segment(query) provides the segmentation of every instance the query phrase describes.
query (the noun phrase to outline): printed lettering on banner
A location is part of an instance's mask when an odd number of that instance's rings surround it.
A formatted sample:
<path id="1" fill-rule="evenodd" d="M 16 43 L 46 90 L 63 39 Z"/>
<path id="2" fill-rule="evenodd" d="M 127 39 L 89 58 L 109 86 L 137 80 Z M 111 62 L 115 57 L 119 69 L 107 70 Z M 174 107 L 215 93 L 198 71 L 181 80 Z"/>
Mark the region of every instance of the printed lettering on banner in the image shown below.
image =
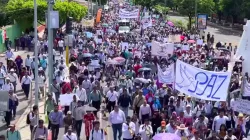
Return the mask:
<path id="1" fill-rule="evenodd" d="M 248 83 L 245 79 L 244 85 L 244 89 L 243 96 L 250 96 L 250 83 Z"/>
<path id="2" fill-rule="evenodd" d="M 208 71 L 194 67 L 194 66 L 190 65 L 179 60 L 177 60 L 176 65 L 176 71 L 175 88 L 182 93 L 184 93 L 190 96 L 205 100 L 216 101 L 226 101 L 228 93 L 228 87 L 230 82 L 231 74 L 230 72 L 220 72 Z"/>
<path id="3" fill-rule="evenodd" d="M 139 9 L 135 9 L 131 11 L 125 10 L 126 9 L 121 9 L 119 12 L 119 17 L 122 18 L 138 18 L 139 16 Z"/>
<path id="4" fill-rule="evenodd" d="M 76 94 L 61 94 L 59 98 L 60 102 L 60 105 L 63 106 L 69 106 L 70 104 L 73 100 L 73 96 L 75 95 L 77 98 L 78 100 L 78 96 Z"/>
<path id="5" fill-rule="evenodd" d="M 151 18 L 147 18 L 142 20 L 142 25 L 143 29 L 145 29 L 149 27 L 152 27 L 152 19 Z"/>
<path id="6" fill-rule="evenodd" d="M 250 101 L 241 99 L 239 98 L 238 97 L 234 103 L 233 110 L 239 112 L 249 115 L 250 115 L 250 105 L 249 107 Z"/>
<path id="7" fill-rule="evenodd" d="M 152 41 L 152 45 L 151 54 L 155 56 L 160 56 L 167 57 L 169 54 L 172 55 L 174 51 L 174 44 L 172 43 L 163 43 L 155 41 Z"/>
<path id="8" fill-rule="evenodd" d="M 173 64 L 168 67 L 163 69 L 158 65 L 157 64 L 158 72 L 158 77 L 159 83 L 170 84 L 172 84 L 174 81 L 174 76 L 175 78 L 174 71 L 174 64 Z"/>

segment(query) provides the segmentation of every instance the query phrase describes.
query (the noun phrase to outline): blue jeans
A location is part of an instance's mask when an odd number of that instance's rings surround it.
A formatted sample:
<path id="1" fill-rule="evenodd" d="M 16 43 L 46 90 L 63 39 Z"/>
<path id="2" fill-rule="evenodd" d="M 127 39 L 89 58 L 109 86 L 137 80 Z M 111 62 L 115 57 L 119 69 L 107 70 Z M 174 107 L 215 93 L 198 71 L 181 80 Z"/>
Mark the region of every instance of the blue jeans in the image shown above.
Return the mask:
<path id="1" fill-rule="evenodd" d="M 113 136 L 114 140 L 117 140 L 117 132 L 119 132 L 118 139 L 121 140 L 122 132 L 122 123 L 120 124 L 112 124 Z"/>
<path id="2" fill-rule="evenodd" d="M 120 107 L 120 108 L 124 113 L 126 118 L 128 115 L 128 107 Z"/>

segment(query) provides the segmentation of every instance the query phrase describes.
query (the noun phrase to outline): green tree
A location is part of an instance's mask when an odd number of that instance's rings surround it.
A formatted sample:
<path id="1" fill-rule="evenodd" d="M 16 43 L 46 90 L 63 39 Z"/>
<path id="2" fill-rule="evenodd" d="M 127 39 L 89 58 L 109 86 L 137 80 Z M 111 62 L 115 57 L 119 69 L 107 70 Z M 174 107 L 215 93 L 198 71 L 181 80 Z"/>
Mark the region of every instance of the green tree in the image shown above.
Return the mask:
<path id="1" fill-rule="evenodd" d="M 168 7 L 163 6 L 159 4 L 158 4 L 154 6 L 154 8 L 156 11 L 157 12 L 163 14 L 167 14 L 169 12 L 170 8 Z"/>
<path id="2" fill-rule="evenodd" d="M 140 5 L 144 7 L 150 8 L 152 6 L 154 6 L 152 5 L 156 2 L 154 0 L 150 1 L 152 0 L 135 0 L 135 4 L 138 5 Z"/>
<path id="3" fill-rule="evenodd" d="M 9 0 L 5 8 L 5 12 L 9 15 L 12 20 L 21 21 L 27 21 L 31 23 L 33 22 L 34 12 L 34 6 L 33 0 Z M 87 13 L 87 8 L 75 2 L 68 2 L 56 1 L 55 5 L 54 6 L 54 10 L 60 11 L 59 12 L 60 23 L 64 23 L 66 19 L 67 15 L 72 16 L 75 21 L 80 21 Z M 38 21 L 45 21 L 45 13 L 47 9 L 47 1 L 45 0 L 37 0 L 37 11 Z"/>
<path id="4" fill-rule="evenodd" d="M 196 16 L 195 15 L 195 0 L 182 0 L 179 6 L 179 13 L 183 15 L 188 16 L 189 26 L 188 24 L 188 29 L 191 29 L 192 23 L 192 17 Z"/>
<path id="5" fill-rule="evenodd" d="M 197 0 L 198 2 L 197 9 L 198 13 L 201 13 L 210 15 L 214 13 L 215 9 L 215 2 L 212 0 Z"/>

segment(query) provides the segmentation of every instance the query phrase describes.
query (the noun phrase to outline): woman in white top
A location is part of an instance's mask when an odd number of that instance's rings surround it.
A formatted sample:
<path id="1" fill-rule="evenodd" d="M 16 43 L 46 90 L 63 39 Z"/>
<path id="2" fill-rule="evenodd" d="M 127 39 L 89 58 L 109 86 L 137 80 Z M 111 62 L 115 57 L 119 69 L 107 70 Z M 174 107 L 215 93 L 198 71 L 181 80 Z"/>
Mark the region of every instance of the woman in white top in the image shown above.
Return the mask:
<path id="1" fill-rule="evenodd" d="M 189 125 L 193 123 L 193 114 L 192 113 L 190 104 L 187 104 L 186 109 L 184 112 L 184 118 L 185 122 L 183 123 L 188 124 L 189 124 Z"/>

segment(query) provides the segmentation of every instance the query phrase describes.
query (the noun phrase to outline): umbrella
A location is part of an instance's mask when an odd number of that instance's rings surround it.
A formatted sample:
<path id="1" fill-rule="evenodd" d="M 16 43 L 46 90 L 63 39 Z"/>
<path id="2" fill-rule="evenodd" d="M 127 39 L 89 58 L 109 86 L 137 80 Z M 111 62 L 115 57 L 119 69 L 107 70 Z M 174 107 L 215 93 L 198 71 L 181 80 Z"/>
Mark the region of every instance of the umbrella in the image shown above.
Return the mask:
<path id="1" fill-rule="evenodd" d="M 125 62 L 125 58 L 121 57 L 116 57 L 114 58 L 112 59 L 118 62 L 121 63 Z"/>
<path id="2" fill-rule="evenodd" d="M 195 40 L 188 40 L 187 43 L 195 43 Z"/>
<path id="3" fill-rule="evenodd" d="M 120 63 L 112 59 L 110 59 L 106 62 L 108 66 L 109 65 L 118 65 Z"/>
<path id="4" fill-rule="evenodd" d="M 83 56 L 83 57 L 87 58 L 85 57 L 90 57 L 94 56 L 90 53 L 84 53 Z"/>
<path id="5" fill-rule="evenodd" d="M 153 138 L 153 140 L 181 140 L 181 136 L 180 138 L 178 135 L 170 133 L 158 133 L 160 134 L 156 134 Z"/>
<path id="6" fill-rule="evenodd" d="M 97 111 L 97 109 L 93 107 L 87 105 L 85 106 L 84 107 L 85 111 L 89 111 L 94 112 L 92 111 Z"/>
<path id="7" fill-rule="evenodd" d="M 137 78 L 133 81 L 136 83 L 144 83 L 145 84 L 150 82 L 152 80 L 150 80 L 143 78 Z"/>
<path id="8" fill-rule="evenodd" d="M 174 26 L 174 23 L 170 21 L 169 21 L 166 23 L 170 26 Z"/>
<path id="9" fill-rule="evenodd" d="M 141 68 L 138 70 L 139 72 L 144 71 L 151 71 L 151 68 L 144 67 L 142 68 Z"/>

